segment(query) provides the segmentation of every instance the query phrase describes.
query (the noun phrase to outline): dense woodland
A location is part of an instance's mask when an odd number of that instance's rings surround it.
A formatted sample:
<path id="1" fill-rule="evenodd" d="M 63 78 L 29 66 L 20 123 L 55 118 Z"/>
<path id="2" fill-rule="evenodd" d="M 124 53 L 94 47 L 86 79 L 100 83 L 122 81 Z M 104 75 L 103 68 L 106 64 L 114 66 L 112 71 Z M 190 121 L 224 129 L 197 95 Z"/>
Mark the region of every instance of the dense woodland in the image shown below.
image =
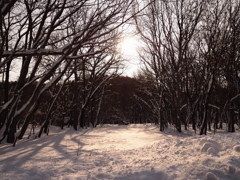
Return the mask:
<path id="1" fill-rule="evenodd" d="M 222 128 L 225 123 L 229 132 L 234 132 L 236 127 L 240 125 L 240 1 L 226 0 L 179 0 L 173 1 L 157 0 L 139 1 L 135 0 L 97 1 L 84 0 L 80 1 L 68 0 L 0 0 L 0 31 L 0 101 L 0 142 L 7 138 L 7 142 L 15 144 L 18 139 L 22 139 L 27 129 L 38 125 L 42 127 L 38 134 L 38 138 L 43 133 L 48 133 L 50 124 L 61 126 L 70 125 L 76 130 L 106 123 L 126 124 L 131 123 L 157 123 L 161 132 L 168 126 L 172 125 L 180 132 L 184 129 L 193 128 L 198 134 L 207 134 L 207 130 L 214 130 Z M 139 40 L 139 57 L 143 66 L 136 76 L 132 78 L 121 76 L 125 59 L 118 50 L 118 45 L 130 25 L 135 28 L 134 34 Z M 18 79 L 13 82 L 10 77 L 13 67 L 19 67 Z"/>

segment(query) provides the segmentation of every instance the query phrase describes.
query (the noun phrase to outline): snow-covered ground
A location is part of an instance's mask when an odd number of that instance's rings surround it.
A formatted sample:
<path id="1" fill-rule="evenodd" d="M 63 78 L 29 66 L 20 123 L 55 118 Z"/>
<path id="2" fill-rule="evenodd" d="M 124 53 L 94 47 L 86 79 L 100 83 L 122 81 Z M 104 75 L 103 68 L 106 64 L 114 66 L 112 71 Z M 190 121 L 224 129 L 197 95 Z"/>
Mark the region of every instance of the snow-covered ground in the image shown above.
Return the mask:
<path id="1" fill-rule="evenodd" d="M 103 179 L 110 180 L 185 180 L 189 179 L 196 180 L 210 180 L 214 179 L 229 180 L 240 180 L 240 134 L 239 130 L 235 133 L 218 132 L 217 134 L 209 134 L 206 136 L 199 136 L 190 131 L 183 131 L 182 135 L 171 129 L 168 129 L 164 132 L 159 132 L 158 127 L 152 124 L 123 126 L 111 125 L 106 125 L 93 129 L 86 129 L 75 131 L 71 128 L 67 128 L 62 130 L 58 127 L 51 127 L 50 134 L 37 139 L 33 137 L 19 141 L 15 147 L 7 143 L 0 144 L 0 180 L 46 180 L 70 180 L 74 179 L 85 180 L 89 179 L 94 180 L 99 180 Z"/>

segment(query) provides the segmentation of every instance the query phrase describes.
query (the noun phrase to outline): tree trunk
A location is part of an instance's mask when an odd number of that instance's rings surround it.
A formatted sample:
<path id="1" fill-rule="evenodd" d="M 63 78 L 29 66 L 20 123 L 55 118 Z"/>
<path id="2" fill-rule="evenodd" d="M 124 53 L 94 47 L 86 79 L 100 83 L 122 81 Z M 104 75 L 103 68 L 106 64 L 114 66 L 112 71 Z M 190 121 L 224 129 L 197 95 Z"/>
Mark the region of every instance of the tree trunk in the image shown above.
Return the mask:
<path id="1" fill-rule="evenodd" d="M 11 62 L 10 60 L 7 64 L 6 73 L 4 85 L 4 103 L 7 103 L 9 99 L 9 75 Z"/>
<path id="2" fill-rule="evenodd" d="M 235 132 L 234 123 L 234 109 L 230 107 L 229 112 L 228 128 L 228 132 Z"/>
<path id="3" fill-rule="evenodd" d="M 84 128 L 84 115 L 85 111 L 84 113 L 84 108 L 82 108 L 79 116 L 79 124 L 81 128 Z"/>
<path id="4" fill-rule="evenodd" d="M 207 104 L 205 104 L 204 107 L 204 112 L 203 119 L 200 131 L 200 135 L 206 134 L 205 135 L 207 134 Z"/>
<path id="5" fill-rule="evenodd" d="M 39 132 L 38 137 L 40 138 L 42 134 L 42 132 L 46 133 L 47 135 L 50 122 L 48 117 L 42 126 Z"/>
<path id="6" fill-rule="evenodd" d="M 73 126 L 74 130 L 76 130 L 77 132 L 78 128 L 78 118 L 77 113 L 77 109 L 75 106 L 73 114 Z"/>
<path id="7" fill-rule="evenodd" d="M 7 138 L 7 142 L 10 143 L 14 143 L 16 136 L 15 138 L 16 128 L 16 123 L 15 122 L 11 124 L 8 132 Z"/>

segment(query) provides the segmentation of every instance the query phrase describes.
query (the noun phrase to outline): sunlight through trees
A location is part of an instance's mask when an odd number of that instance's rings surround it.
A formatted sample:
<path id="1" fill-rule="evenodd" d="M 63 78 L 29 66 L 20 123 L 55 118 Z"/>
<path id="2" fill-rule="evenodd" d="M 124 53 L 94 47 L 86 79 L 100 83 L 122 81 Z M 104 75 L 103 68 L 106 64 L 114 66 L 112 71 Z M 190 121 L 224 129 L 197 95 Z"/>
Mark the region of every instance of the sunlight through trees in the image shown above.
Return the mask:
<path id="1" fill-rule="evenodd" d="M 37 1 L 10 0 L 12 1 L 1 1 L 0 30 L 0 141 L 6 140 L 10 143 L 16 143 L 18 139 L 22 139 L 28 128 L 36 126 L 41 126 L 38 138 L 43 133 L 48 133 L 50 124 L 59 126 L 72 125 L 75 130 L 107 123 L 116 123 L 123 124 L 148 122 L 158 124 L 160 131 L 164 131 L 167 127 L 174 126 L 178 133 L 193 127 L 195 133 L 204 134 L 211 130 L 215 132 L 225 124 L 228 132 L 234 132 L 240 125 L 240 5 L 239 1 L 220 0 L 158 1 L 154 0 L 140 1 L 136 0 L 96 1 L 84 0 L 80 1 L 74 0 L 49 0 Z M 139 61 L 142 66 L 129 77 L 124 77 L 124 68 L 138 64 Z M 17 68 L 15 80 L 12 81 L 13 70 Z M 126 27 L 131 27 L 133 32 L 129 33 Z"/>

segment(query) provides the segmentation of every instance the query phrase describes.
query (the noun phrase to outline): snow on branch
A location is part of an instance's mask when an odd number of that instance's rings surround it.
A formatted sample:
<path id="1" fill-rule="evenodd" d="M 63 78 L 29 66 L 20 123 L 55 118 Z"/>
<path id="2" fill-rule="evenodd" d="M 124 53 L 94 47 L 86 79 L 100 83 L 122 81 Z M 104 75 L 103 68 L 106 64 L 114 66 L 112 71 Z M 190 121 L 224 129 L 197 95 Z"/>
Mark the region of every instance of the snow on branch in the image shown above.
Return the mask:
<path id="1" fill-rule="evenodd" d="M 57 49 L 53 50 L 49 49 L 33 49 L 29 50 L 24 50 L 20 51 L 22 50 L 16 51 L 5 51 L 2 53 L 2 57 L 6 57 L 11 56 L 15 57 L 26 56 L 43 55 L 59 55 L 63 54 L 63 50 L 61 49 Z"/>
<path id="2" fill-rule="evenodd" d="M 233 97 L 230 101 L 231 102 L 240 96 L 240 94 L 237 94 L 237 95 Z"/>
<path id="3" fill-rule="evenodd" d="M 217 106 L 212 104 L 208 104 L 209 106 L 215 108 L 219 110 L 221 108 Z"/>

